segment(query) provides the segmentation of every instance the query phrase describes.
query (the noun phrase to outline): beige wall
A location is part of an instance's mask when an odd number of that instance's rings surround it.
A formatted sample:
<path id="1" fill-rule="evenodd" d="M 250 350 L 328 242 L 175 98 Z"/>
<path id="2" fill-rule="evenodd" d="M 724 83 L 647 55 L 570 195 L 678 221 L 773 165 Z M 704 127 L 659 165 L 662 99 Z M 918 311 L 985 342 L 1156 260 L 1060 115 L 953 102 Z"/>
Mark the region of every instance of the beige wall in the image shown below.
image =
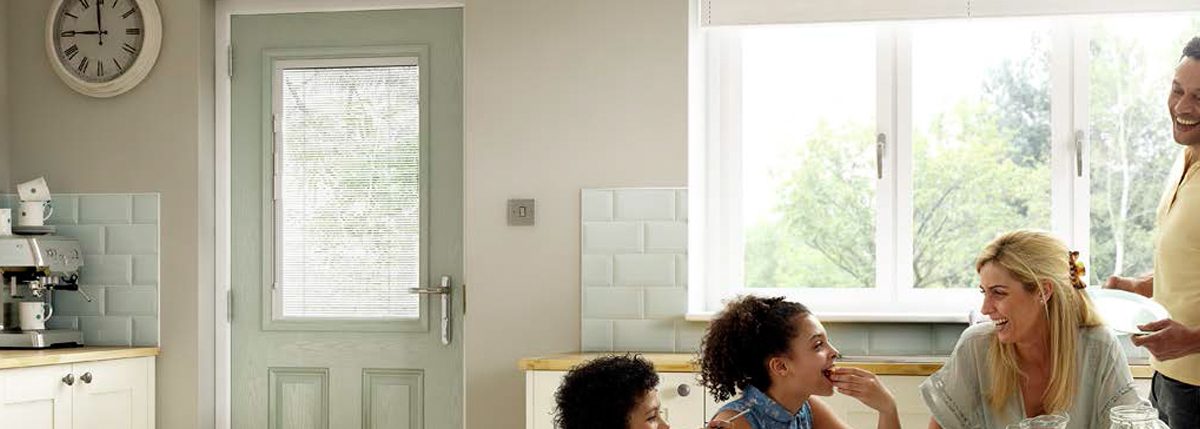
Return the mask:
<path id="1" fill-rule="evenodd" d="M 7 54 L 7 43 L 9 26 L 7 22 L 8 12 L 8 2 L 0 0 L 0 193 L 16 192 L 15 189 L 10 189 L 10 162 L 9 158 L 10 146 L 10 140 L 8 106 L 8 87 L 7 72 L 8 66 L 11 62 Z"/>
<path id="2" fill-rule="evenodd" d="M 201 151 L 212 146 L 213 0 L 156 0 L 163 16 L 164 41 L 156 66 L 143 83 L 132 91 L 111 99 L 95 99 L 72 92 L 51 70 L 44 51 L 44 21 L 50 1 L 7 1 L 8 93 L 11 149 L 13 181 L 45 174 L 53 192 L 161 192 L 160 331 L 162 353 L 158 361 L 157 420 L 159 428 L 210 427 L 211 414 L 212 382 L 197 368 L 212 367 L 211 337 L 202 341 L 200 332 L 211 332 L 211 282 L 200 283 L 201 235 L 209 221 L 199 218 L 202 165 L 211 165 L 212 158 L 201 159 Z"/>
<path id="3" fill-rule="evenodd" d="M 524 419 L 523 375 L 515 368 L 519 357 L 575 350 L 579 347 L 580 303 L 579 268 L 579 189 L 604 186 L 683 186 L 686 182 L 686 57 L 688 1 L 607 0 L 468 0 L 465 12 L 465 185 L 464 225 L 468 313 L 466 317 L 466 419 L 468 428 L 520 428 Z M 519 197 L 537 198 L 537 226 L 508 228 L 505 223 L 505 199 Z"/>

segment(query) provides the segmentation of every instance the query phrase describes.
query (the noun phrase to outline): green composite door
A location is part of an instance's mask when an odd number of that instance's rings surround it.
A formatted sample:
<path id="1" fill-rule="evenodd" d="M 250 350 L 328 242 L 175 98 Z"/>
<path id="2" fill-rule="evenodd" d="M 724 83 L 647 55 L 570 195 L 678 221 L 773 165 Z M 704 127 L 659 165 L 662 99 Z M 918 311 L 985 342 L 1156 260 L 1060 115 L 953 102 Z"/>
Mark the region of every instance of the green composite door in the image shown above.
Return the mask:
<path id="1" fill-rule="evenodd" d="M 232 276 L 232 423 L 234 429 L 387 428 L 461 428 L 463 411 L 462 298 L 462 227 L 462 98 L 461 9 L 439 9 L 233 16 L 232 22 L 231 190 Z"/>

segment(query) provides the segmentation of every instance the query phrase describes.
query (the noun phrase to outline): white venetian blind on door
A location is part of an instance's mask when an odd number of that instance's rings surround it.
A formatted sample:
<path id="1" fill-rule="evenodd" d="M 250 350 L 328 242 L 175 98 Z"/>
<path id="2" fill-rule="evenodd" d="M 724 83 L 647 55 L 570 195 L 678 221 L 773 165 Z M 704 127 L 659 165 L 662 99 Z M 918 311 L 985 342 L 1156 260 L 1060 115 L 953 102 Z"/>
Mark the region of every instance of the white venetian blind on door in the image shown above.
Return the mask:
<path id="1" fill-rule="evenodd" d="M 279 197 L 276 214 L 278 281 L 276 317 L 287 318 L 374 319 L 419 318 L 418 298 L 406 290 L 418 286 L 421 244 L 421 188 L 418 66 L 404 65 L 283 69 L 277 76 L 281 117 L 277 144 Z"/>

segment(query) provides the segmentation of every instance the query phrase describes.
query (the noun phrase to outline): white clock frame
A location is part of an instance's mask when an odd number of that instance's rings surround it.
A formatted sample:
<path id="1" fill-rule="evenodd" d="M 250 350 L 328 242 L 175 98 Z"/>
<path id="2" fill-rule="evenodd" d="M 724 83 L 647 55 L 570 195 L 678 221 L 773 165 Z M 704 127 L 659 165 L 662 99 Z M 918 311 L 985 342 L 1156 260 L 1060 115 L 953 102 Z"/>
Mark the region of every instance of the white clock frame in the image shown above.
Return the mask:
<path id="1" fill-rule="evenodd" d="M 54 45 L 55 29 L 55 21 L 59 11 L 64 2 L 73 0 L 53 0 L 46 21 L 45 45 L 51 68 L 70 88 L 84 95 L 99 98 L 113 97 L 129 91 L 141 82 L 149 73 L 156 62 L 161 47 L 162 37 L 161 16 L 155 0 L 132 0 L 142 12 L 143 36 L 141 50 L 136 60 L 123 74 L 112 80 L 105 82 L 88 82 L 80 79 L 67 70 L 59 58 Z"/>

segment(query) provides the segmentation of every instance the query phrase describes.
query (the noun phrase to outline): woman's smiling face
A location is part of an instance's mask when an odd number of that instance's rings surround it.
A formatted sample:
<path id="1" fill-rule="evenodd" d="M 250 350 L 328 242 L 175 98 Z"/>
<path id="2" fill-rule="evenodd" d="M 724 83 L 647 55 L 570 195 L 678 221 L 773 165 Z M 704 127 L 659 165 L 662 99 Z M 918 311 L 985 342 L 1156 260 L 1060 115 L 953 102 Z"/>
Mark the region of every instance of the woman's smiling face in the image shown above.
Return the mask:
<path id="1" fill-rule="evenodd" d="M 980 288 L 984 296 L 981 311 L 995 323 L 997 336 L 1000 342 L 1007 344 L 1034 341 L 1045 336 L 1048 331 L 1045 299 L 1051 299 L 1049 289 L 1035 288 L 1033 292 L 1027 291 L 1025 286 L 1004 268 L 992 262 L 987 262 L 979 269 L 981 283 Z"/>

